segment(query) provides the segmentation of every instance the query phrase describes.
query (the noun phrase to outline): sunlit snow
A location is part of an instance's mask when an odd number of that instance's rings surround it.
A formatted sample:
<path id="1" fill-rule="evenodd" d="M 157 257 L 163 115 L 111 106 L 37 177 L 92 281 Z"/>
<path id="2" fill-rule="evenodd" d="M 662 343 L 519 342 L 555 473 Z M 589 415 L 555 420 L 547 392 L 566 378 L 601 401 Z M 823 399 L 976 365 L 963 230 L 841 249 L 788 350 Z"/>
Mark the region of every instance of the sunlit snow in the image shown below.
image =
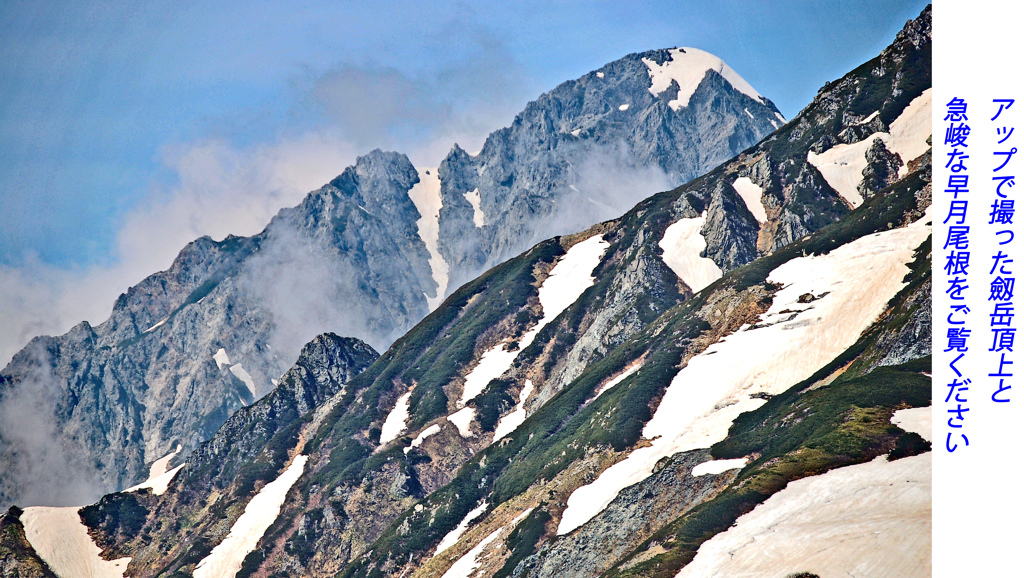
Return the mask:
<path id="1" fill-rule="evenodd" d="M 742 199 L 746 207 L 759 223 L 763 223 L 767 221 L 767 216 L 762 201 L 763 189 L 747 177 L 740 177 L 732 185 Z"/>
<path id="2" fill-rule="evenodd" d="M 839 247 L 828 254 L 791 259 L 771 272 L 767 279 L 784 287 L 775 293 L 771 307 L 761 316 L 757 325 L 729 335 L 692 359 L 672 380 L 652 418 L 644 427 L 643 435 L 652 445 L 634 450 L 627 458 L 604 471 L 597 480 L 572 492 L 557 531 L 561 535 L 582 525 L 606 507 L 621 490 L 648 477 L 659 459 L 683 451 L 709 447 L 727 436 L 730 425 L 739 414 L 756 408 L 766 402 L 753 394 L 778 394 L 809 376 L 853 344 L 859 336 L 885 309 L 889 301 L 901 288 L 915 249 L 928 237 L 930 230 L 930 208 L 924 217 L 906 227 L 868 235 Z M 810 303 L 800 303 L 800 296 L 810 294 L 815 298 Z"/>
<path id="3" fill-rule="evenodd" d="M 149 333 L 153 331 L 163 325 L 169 320 L 169 316 L 168 316 L 159 321 L 151 327 L 145 330 L 144 333 Z"/>
<path id="4" fill-rule="evenodd" d="M 483 354 L 480 361 L 466 377 L 460 405 L 464 404 L 481 393 L 490 381 L 502 375 L 511 365 L 518 353 L 530 345 L 540 330 L 576 301 L 582 293 L 594 283 L 593 271 L 597 266 L 609 245 L 599 234 L 573 245 L 558 261 L 537 292 L 542 307 L 543 317 L 535 326 L 522 336 L 517 347 L 510 350 L 505 349 L 506 343 L 499 343 Z"/>
<path id="5" fill-rule="evenodd" d="M 240 364 L 236 364 L 230 367 L 230 372 L 242 381 L 248 388 L 254 399 L 256 398 L 256 388 L 253 380 L 249 373 Z"/>
<path id="6" fill-rule="evenodd" d="M 479 558 L 485 548 L 496 539 L 504 532 L 511 532 L 534 508 L 530 508 L 518 516 L 507 525 L 499 528 L 487 536 L 473 548 L 454 563 L 441 578 L 470 578 L 482 562 Z"/>
<path id="7" fill-rule="evenodd" d="M 184 464 L 168 470 L 168 466 L 171 459 L 181 451 L 182 446 L 178 443 L 176 450 L 157 460 L 151 465 L 148 479 L 139 484 L 123 490 L 125 492 L 131 492 L 146 488 L 151 489 L 154 495 L 162 495 L 167 489 L 168 485 L 178 471 L 182 468 Z"/>
<path id="8" fill-rule="evenodd" d="M 80 507 L 51 507 L 37 506 L 25 508 L 20 518 L 25 530 L 26 537 L 41 559 L 61 578 L 121 578 L 131 558 L 127 557 L 110 561 L 104 560 L 100 557 L 101 550 L 88 534 L 86 526 L 82 523 L 78 513 Z"/>
<path id="9" fill-rule="evenodd" d="M 224 348 L 220 348 L 213 356 L 214 361 L 217 363 L 218 369 L 221 369 L 225 366 L 230 366 L 231 364 L 230 360 Z"/>
<path id="10" fill-rule="evenodd" d="M 668 102 L 673 111 L 688 106 L 691 98 L 708 70 L 718 73 L 738 91 L 760 102 L 764 99 L 756 90 L 718 57 L 699 49 L 687 47 L 669 50 L 669 59 L 660 65 L 647 58 L 642 59 L 648 70 L 652 83 L 649 91 L 656 96 L 668 89 L 674 79 L 678 84 L 679 89 L 675 99 Z"/>
<path id="11" fill-rule="evenodd" d="M 395 439 L 406 430 L 406 425 L 409 415 L 409 400 L 413 390 L 412 387 L 409 391 L 399 397 L 394 408 L 390 411 L 381 427 L 380 443 L 381 447 Z"/>
<path id="12" fill-rule="evenodd" d="M 487 509 L 488 505 L 485 500 L 475 508 L 469 511 L 456 527 L 443 537 L 434 552 L 435 556 L 455 544 L 468 528 L 470 523 Z"/>
<path id="13" fill-rule="evenodd" d="M 419 182 L 412 187 L 408 194 L 421 216 L 417 221 L 417 230 L 427 249 L 430 256 L 429 263 L 433 279 L 437 285 L 434 297 L 427 297 L 428 305 L 431 310 L 435 309 L 443 300 L 447 287 L 449 275 L 449 266 L 439 252 L 438 246 L 439 232 L 439 213 L 442 206 L 441 189 L 441 183 L 435 167 L 426 169 L 417 169 L 419 176 Z"/>
<path id="14" fill-rule="evenodd" d="M 638 363 L 628 368 L 603 385 L 598 388 L 590 402 L 597 398 L 610 389 L 623 381 L 642 367 L 642 363 Z"/>
<path id="15" fill-rule="evenodd" d="M 696 218 L 683 218 L 668 227 L 659 245 L 664 251 L 662 259 L 691 290 L 696 293 L 722 276 L 722 271 L 713 260 L 701 256 L 707 245 L 700 231 L 706 220 L 706 212 Z"/>
<path id="16" fill-rule="evenodd" d="M 732 469 L 738 469 L 744 467 L 747 462 L 747 458 L 736 458 L 738 459 L 715 460 L 704 462 L 694 467 L 691 472 L 691 476 L 699 476 L 713 474 L 719 474 Z"/>
<path id="17" fill-rule="evenodd" d="M 919 434 L 924 439 L 930 442 L 932 439 L 932 406 L 926 407 L 912 408 L 895 411 L 890 421 L 905 431 Z"/>
<path id="18" fill-rule="evenodd" d="M 617 110 L 624 111 L 628 110 L 630 105 L 627 103 L 620 105 Z"/>
<path id="19" fill-rule="evenodd" d="M 604 78 L 605 76 L 606 75 L 602 72 L 596 72 L 596 76 L 599 78 Z"/>
<path id="20" fill-rule="evenodd" d="M 744 108 L 744 112 L 752 119 L 754 119 L 754 117 L 747 108 Z"/>
<path id="21" fill-rule="evenodd" d="M 524 387 L 520 393 L 518 403 L 513 411 L 500 419 L 496 426 L 494 434 L 493 441 L 497 441 L 516 430 L 526 419 L 526 411 L 524 406 L 527 399 L 532 392 L 534 388 L 532 381 L 527 379 Z"/>
<path id="22" fill-rule="evenodd" d="M 463 408 L 448 416 L 447 419 L 456 426 L 460 434 L 466 438 L 475 436 L 474 435 L 470 426 L 475 417 L 475 409 L 471 407 L 463 407 Z"/>
<path id="23" fill-rule="evenodd" d="M 775 112 L 775 116 L 777 117 L 780 122 L 785 123 L 787 122 L 783 115 L 781 113 L 777 112 Z"/>
<path id="24" fill-rule="evenodd" d="M 427 437 L 439 433 L 441 429 L 440 425 L 434 424 L 423 430 L 411 443 L 409 447 L 404 448 L 404 453 L 408 454 L 411 449 L 420 446 Z"/>
<path id="25" fill-rule="evenodd" d="M 308 457 L 300 454 L 276 479 L 265 486 L 247 504 L 243 513 L 233 524 L 227 537 L 199 562 L 193 574 L 197 578 L 220 578 L 226 576 L 234 576 L 241 568 L 244 558 L 253 551 L 266 530 L 279 515 L 281 506 L 289 490 L 301 475 Z"/>
<path id="26" fill-rule="evenodd" d="M 471 205 L 473 209 L 473 221 L 476 228 L 482 228 L 485 224 L 485 215 L 481 208 L 481 199 L 479 189 L 473 189 L 475 190 L 464 193 L 464 196 Z"/>
<path id="27" fill-rule="evenodd" d="M 872 112 L 869 116 L 856 123 L 856 124 L 861 125 L 866 124 L 878 116 L 879 112 L 879 111 L 875 110 L 877 111 Z"/>
<path id="28" fill-rule="evenodd" d="M 931 133 L 931 89 L 914 99 L 890 125 L 890 133 L 877 132 L 856 143 L 837 145 L 820 154 L 809 151 L 807 159 L 809 163 L 816 167 L 831 187 L 835 190 L 855 208 L 864 201 L 857 187 L 863 179 L 863 171 L 867 165 L 866 153 L 876 138 L 880 138 L 888 150 L 901 156 L 903 164 L 899 170 L 899 176 L 905 176 L 908 171 L 907 163 L 925 153 L 928 148 L 927 140 Z"/>
<path id="29" fill-rule="evenodd" d="M 890 462 L 883 455 L 870 462 L 832 470 L 824 474 L 794 481 L 750 512 L 740 517 L 732 527 L 701 545 L 693 561 L 682 569 L 675 578 L 754 576 L 785 576 L 799 572 L 808 572 L 825 578 L 838 577 L 872 578 L 880 576 L 931 577 L 931 452 Z"/>

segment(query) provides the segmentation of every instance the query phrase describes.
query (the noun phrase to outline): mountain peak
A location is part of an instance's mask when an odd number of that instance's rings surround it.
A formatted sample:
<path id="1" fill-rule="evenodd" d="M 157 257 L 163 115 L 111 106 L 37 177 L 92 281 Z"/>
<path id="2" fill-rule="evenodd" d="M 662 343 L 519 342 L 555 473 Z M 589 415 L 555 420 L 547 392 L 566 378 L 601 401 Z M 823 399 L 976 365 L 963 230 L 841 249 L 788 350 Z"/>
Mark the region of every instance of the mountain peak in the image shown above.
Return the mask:
<path id="1" fill-rule="evenodd" d="M 642 57 L 642 62 L 647 66 L 652 84 L 649 90 L 653 96 L 657 96 L 669 89 L 674 81 L 678 87 L 678 94 L 668 105 L 675 111 L 688 106 L 691 98 L 708 71 L 713 71 L 721 76 L 740 92 L 761 103 L 765 102 L 765 98 L 761 95 L 744 79 L 720 58 L 710 53 L 696 48 L 685 47 L 655 51 L 654 58 Z"/>

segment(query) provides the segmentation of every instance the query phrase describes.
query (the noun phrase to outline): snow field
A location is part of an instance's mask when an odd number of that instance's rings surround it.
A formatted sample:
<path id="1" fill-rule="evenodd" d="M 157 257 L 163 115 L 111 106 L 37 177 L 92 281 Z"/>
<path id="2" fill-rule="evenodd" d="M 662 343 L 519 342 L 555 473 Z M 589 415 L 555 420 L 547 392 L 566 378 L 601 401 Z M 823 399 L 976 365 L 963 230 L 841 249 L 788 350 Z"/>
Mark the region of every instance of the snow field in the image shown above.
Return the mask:
<path id="1" fill-rule="evenodd" d="M 844 577 L 931 577 L 931 452 L 890 462 L 882 455 L 871 462 L 835 469 L 824 474 L 795 481 L 737 520 L 735 525 L 701 545 L 693 561 L 679 572 L 675 578 L 751 576 L 783 576 L 798 572 L 811 572 L 823 578 Z"/>
<path id="2" fill-rule="evenodd" d="M 673 79 L 678 83 L 679 89 L 675 99 L 669 102 L 669 106 L 676 111 L 689 105 L 690 100 L 708 70 L 718 73 L 737 90 L 755 100 L 761 102 L 763 98 L 756 90 L 718 57 L 699 49 L 686 47 L 670 50 L 670 59 L 660 65 L 644 57 L 642 61 L 647 67 L 652 83 L 649 89 L 652 95 L 657 96 L 669 88 Z"/>
<path id="3" fill-rule="evenodd" d="M 861 237 L 826 254 L 792 259 L 769 273 L 768 280 L 783 286 L 774 296 L 772 306 L 761 316 L 757 325 L 729 335 L 692 359 L 672 380 L 655 413 L 642 432 L 652 445 L 636 449 L 624 460 L 608 468 L 592 483 L 574 490 L 558 527 L 558 535 L 570 532 L 600 513 L 623 489 L 649 477 L 659 459 L 683 451 L 706 448 L 725 438 L 736 416 L 761 406 L 765 401 L 751 396 L 757 393 L 778 394 L 806 378 L 853 344 L 863 331 L 884 311 L 889 300 L 900 290 L 915 249 L 928 237 L 931 211 L 910 226 Z M 799 303 L 800 296 L 810 293 L 816 297 L 811 303 Z"/>
<path id="4" fill-rule="evenodd" d="M 746 465 L 748 460 L 745 458 L 739 458 L 737 459 L 715 460 L 704 462 L 694 467 L 691 472 L 693 477 L 712 474 L 719 474 L 729 470 L 742 468 Z"/>
<path id="5" fill-rule="evenodd" d="M 131 492 L 146 488 L 151 489 L 154 495 L 161 495 L 165 493 L 170 482 L 178 471 L 182 468 L 184 463 L 172 469 L 168 469 L 169 461 L 182 450 L 182 446 L 178 444 L 176 450 L 157 460 L 150 467 L 149 477 L 143 482 L 122 491 L 127 492 Z"/>
<path id="6" fill-rule="evenodd" d="M 924 440 L 932 442 L 932 407 L 930 407 L 914 408 L 899 410 L 895 412 L 890 421 L 905 431 L 919 434 Z"/>
<path id="7" fill-rule="evenodd" d="M 434 310 L 443 301 L 447 288 L 449 276 L 449 266 L 439 252 L 438 246 L 439 232 L 439 213 L 442 206 L 441 189 L 441 183 L 435 167 L 425 169 L 417 169 L 419 176 L 419 182 L 412 187 L 408 194 L 421 216 L 417 221 L 417 230 L 427 249 L 430 256 L 429 263 L 433 279 L 438 286 L 434 297 L 427 297 L 429 309 Z"/>
<path id="8" fill-rule="evenodd" d="M 699 217 L 680 219 L 667 228 L 659 245 L 664 251 L 662 259 L 695 294 L 722 276 L 722 271 L 713 260 L 701 256 L 707 245 L 700 231 L 706 220 L 706 212 Z"/>
<path id="9" fill-rule="evenodd" d="M 225 576 L 233 576 L 240 570 L 245 557 L 254 550 L 266 530 L 279 514 L 281 506 L 289 490 L 302 474 L 308 457 L 300 454 L 292 462 L 276 479 L 265 486 L 247 504 L 243 513 L 235 522 L 226 538 L 219 544 L 197 565 L 193 575 L 197 578 L 221 578 Z"/>
<path id="10" fill-rule="evenodd" d="M 478 559 L 486 547 L 495 540 L 503 533 L 511 532 L 524 518 L 532 512 L 533 508 L 529 508 L 517 517 L 506 526 L 500 527 L 482 540 L 473 548 L 452 565 L 442 578 L 470 578 L 482 562 Z"/>
<path id="11" fill-rule="evenodd" d="M 481 199 L 479 189 L 473 189 L 475 190 L 464 193 L 464 196 L 471 205 L 473 209 L 473 221 L 476 228 L 482 228 L 485 224 L 485 215 L 481 208 Z"/>
<path id="12" fill-rule="evenodd" d="M 487 509 L 488 505 L 486 500 L 475 508 L 468 512 L 464 518 L 460 521 L 459 525 L 447 534 L 442 539 L 435 550 L 433 557 L 455 544 L 468 528 L 470 523 Z"/>
<path id="13" fill-rule="evenodd" d="M 385 445 L 395 439 L 406 430 L 406 424 L 409 417 L 409 401 L 414 387 L 407 392 L 399 397 L 394 408 L 389 413 L 381 427 L 380 446 Z"/>
<path id="14" fill-rule="evenodd" d="M 808 151 L 807 161 L 817 168 L 831 187 L 835 190 L 855 208 L 864 201 L 857 188 L 863 178 L 862 172 L 867 165 L 866 152 L 876 138 L 881 138 L 888 150 L 899 155 L 903 162 L 898 173 L 900 177 L 905 176 L 908 171 L 907 163 L 928 151 L 927 139 L 931 134 L 931 90 L 930 88 L 909 103 L 900 116 L 890 124 L 890 133 L 877 132 L 854 144 L 839 144 L 819 154 Z M 867 122 L 873 115 L 861 122 Z"/>
<path id="15" fill-rule="evenodd" d="M 527 379 L 524 386 L 519 395 L 519 399 L 514 411 L 500 418 L 496 426 L 492 443 L 497 441 L 515 431 L 526 419 L 526 411 L 524 407 L 526 400 L 533 391 L 534 387 L 532 381 Z"/>
<path id="16" fill-rule="evenodd" d="M 51 507 L 37 506 L 25 508 L 20 519 L 24 526 L 26 537 L 41 559 L 61 578 L 121 578 L 131 558 L 127 557 L 110 561 L 104 560 L 100 557 L 101 550 L 88 535 L 86 526 L 81 522 L 78 512 L 81 507 Z"/>
<path id="17" fill-rule="evenodd" d="M 439 424 L 433 424 L 421 432 L 411 443 L 409 447 L 404 448 L 404 453 L 408 454 L 411 449 L 420 446 L 427 437 L 438 433 L 442 430 Z"/>
<path id="18" fill-rule="evenodd" d="M 747 208 L 759 223 L 763 223 L 767 221 L 767 217 L 765 209 L 762 202 L 763 189 L 746 176 L 738 179 L 733 183 L 733 187 L 742 199 Z"/>

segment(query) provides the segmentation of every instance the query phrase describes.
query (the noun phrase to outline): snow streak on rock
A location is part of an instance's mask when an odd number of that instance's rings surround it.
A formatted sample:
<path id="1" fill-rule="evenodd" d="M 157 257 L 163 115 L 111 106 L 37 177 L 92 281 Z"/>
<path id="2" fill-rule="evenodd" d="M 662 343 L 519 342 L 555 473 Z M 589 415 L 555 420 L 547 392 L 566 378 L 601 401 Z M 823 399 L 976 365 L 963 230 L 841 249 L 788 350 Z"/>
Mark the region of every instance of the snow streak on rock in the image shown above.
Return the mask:
<path id="1" fill-rule="evenodd" d="M 488 506 L 487 502 L 483 502 L 467 514 L 457 527 L 444 536 L 434 552 L 434 557 L 455 544 L 468 528 L 470 523 L 484 512 Z"/>
<path id="2" fill-rule="evenodd" d="M 637 363 L 624 371 L 600 387 L 599 388 L 590 401 L 596 399 L 609 390 L 623 381 L 642 367 L 642 363 Z"/>
<path id="3" fill-rule="evenodd" d="M 824 474 L 795 481 L 737 520 L 735 525 L 701 545 L 694 560 L 677 574 L 677 578 L 749 576 L 786 576 L 805 571 L 820 576 L 849 576 L 864 578 L 880 576 L 931 577 L 931 452 L 923 454 L 890 462 L 883 455 L 867 463 L 835 469 Z"/>
<path id="4" fill-rule="evenodd" d="M 471 205 L 473 209 L 473 220 L 475 227 L 482 228 L 485 224 L 485 215 L 481 208 L 481 199 L 479 189 L 473 189 L 475 190 L 464 193 L 464 196 Z"/>
<path id="5" fill-rule="evenodd" d="M 670 50 L 670 59 L 659 65 L 646 57 L 641 60 L 647 67 L 653 85 L 648 89 L 655 97 L 668 89 L 674 79 L 678 84 L 679 88 L 676 98 L 669 102 L 669 106 L 675 110 L 688 106 L 690 99 L 709 70 L 719 74 L 737 90 L 759 102 L 763 102 L 763 97 L 748 83 L 718 57 L 699 49 L 686 47 Z"/>
<path id="6" fill-rule="evenodd" d="M 434 297 L 427 297 L 429 309 L 434 310 L 443 300 L 447 289 L 449 273 L 449 266 L 440 253 L 438 248 L 439 230 L 439 216 L 442 205 L 441 188 L 441 183 L 436 167 L 426 169 L 417 169 L 419 176 L 419 182 L 412 187 L 408 194 L 415 206 L 421 217 L 416 223 L 419 236 L 425 244 L 430 255 L 429 263 L 433 279 L 438 286 Z"/>
<path id="7" fill-rule="evenodd" d="M 410 388 L 410 390 L 398 398 L 395 406 L 387 416 L 381 428 L 380 441 L 381 447 L 395 439 L 406 430 L 406 425 L 409 415 L 409 401 L 413 388 Z"/>
<path id="8" fill-rule="evenodd" d="M 562 535 L 586 523 L 609 504 L 621 490 L 650 476 L 658 460 L 681 451 L 706 448 L 725 438 L 734 418 L 765 403 L 754 394 L 778 394 L 807 377 L 854 344 L 858 337 L 885 309 L 888 302 L 900 290 L 915 249 L 929 236 L 931 212 L 909 226 L 861 237 L 826 254 L 792 259 L 769 273 L 768 281 L 784 286 L 774 296 L 772 305 L 755 326 L 732 334 L 695 357 L 673 378 L 654 415 L 642 431 L 652 445 L 636 449 L 624 460 L 605 470 L 596 481 L 572 492 L 557 532 Z"/>
<path id="9" fill-rule="evenodd" d="M 736 458 L 738 459 L 715 460 L 704 462 L 694 467 L 691 472 L 691 476 L 697 476 L 713 474 L 719 474 L 732 469 L 738 469 L 744 467 L 747 463 L 747 458 Z"/>
<path id="10" fill-rule="evenodd" d="M 706 241 L 700 232 L 706 220 L 706 212 L 699 217 L 681 219 L 668 227 L 659 245 L 664 251 L 662 259 L 695 294 L 722 276 L 722 271 L 714 261 L 700 255 L 707 247 Z"/>
<path id="11" fill-rule="evenodd" d="M 538 291 L 538 295 L 543 311 L 543 318 L 520 339 L 518 347 L 508 350 L 505 343 L 500 343 L 484 353 L 476 367 L 467 375 L 460 404 L 464 404 L 483 392 L 489 382 L 503 374 L 511 365 L 518 353 L 530 345 L 540 330 L 578 299 L 586 289 L 593 285 L 595 279 L 591 275 L 609 246 L 598 234 L 572 246 L 559 260 Z"/>
<path id="12" fill-rule="evenodd" d="M 230 366 L 231 364 L 230 359 L 226 352 L 224 348 L 220 348 L 213 356 L 214 361 L 217 363 L 218 369 L 221 369 L 225 366 Z"/>
<path id="13" fill-rule="evenodd" d="M 765 209 L 762 202 L 763 191 L 761 187 L 754 183 L 747 177 L 743 177 L 736 180 L 732 185 L 742 199 L 747 208 L 759 223 L 763 223 L 767 221 L 767 217 Z"/>
<path id="14" fill-rule="evenodd" d="M 151 489 L 154 495 L 161 495 L 166 492 L 167 488 L 177 471 L 181 469 L 184 464 L 178 466 L 169 470 L 168 467 L 170 460 L 181 451 L 182 447 L 179 443 L 176 450 L 157 460 L 151 465 L 148 479 L 141 483 L 126 489 L 124 492 L 131 492 L 146 488 Z"/>
<path id="15" fill-rule="evenodd" d="M 254 400 L 258 398 L 257 395 L 255 383 L 249 373 L 240 364 L 236 364 L 230 367 L 230 372 L 241 380 L 246 386 L 252 395 Z"/>
<path id="16" fill-rule="evenodd" d="M 534 508 L 530 508 L 518 516 L 506 526 L 500 527 L 490 534 L 452 565 L 442 578 L 470 578 L 476 570 L 481 564 L 480 556 L 488 545 L 493 542 L 503 533 L 512 531 Z"/>
<path id="17" fill-rule="evenodd" d="M 524 407 L 526 400 L 533 391 L 534 387 L 532 381 L 527 379 L 524 387 L 520 393 L 518 403 L 513 412 L 506 415 L 501 418 L 496 426 L 492 443 L 513 432 L 526 420 L 526 411 Z"/>
<path id="18" fill-rule="evenodd" d="M 411 449 L 420 446 L 427 437 L 438 433 L 442 430 L 439 424 L 433 424 L 421 432 L 411 443 L 409 447 L 404 448 L 404 453 L 408 454 Z"/>
<path id="19" fill-rule="evenodd" d="M 256 496 L 247 504 L 244 512 L 234 523 L 227 537 L 211 551 L 209 555 L 199 562 L 193 574 L 196 578 L 220 578 L 226 576 L 234 576 L 241 568 L 244 558 L 253 551 L 266 530 L 279 515 L 281 506 L 290 488 L 301 475 L 308 457 L 299 454 L 278 478 L 264 486 Z"/>
<path id="20" fill-rule="evenodd" d="M 24 509 L 21 519 L 25 529 L 26 537 L 39 556 L 61 578 L 121 578 L 131 558 L 127 557 L 109 561 L 102 559 L 100 555 L 101 550 L 92 540 L 78 514 L 79 507 L 29 507 Z"/>

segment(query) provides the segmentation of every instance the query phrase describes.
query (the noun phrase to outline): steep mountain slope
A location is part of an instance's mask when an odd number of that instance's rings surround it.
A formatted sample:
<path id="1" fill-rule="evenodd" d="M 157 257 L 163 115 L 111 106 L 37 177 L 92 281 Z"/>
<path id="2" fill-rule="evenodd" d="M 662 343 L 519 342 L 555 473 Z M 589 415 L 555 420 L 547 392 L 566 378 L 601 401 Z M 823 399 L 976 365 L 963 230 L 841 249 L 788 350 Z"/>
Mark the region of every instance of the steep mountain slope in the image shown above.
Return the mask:
<path id="1" fill-rule="evenodd" d="M 147 465 L 181 443 L 186 454 L 212 435 L 233 412 L 270 392 L 306 342 L 322 331 L 341 331 L 383 350 L 439 304 L 451 289 L 545 237 L 566 207 L 576 207 L 579 193 L 598 202 L 600 218 L 612 217 L 648 194 L 686 181 L 761 139 L 778 123 L 777 110 L 718 59 L 706 54 L 688 65 L 679 50 L 632 55 L 555 89 L 529 105 L 510 127 L 492 135 L 479 156 L 470 157 L 456 147 L 439 169 L 415 168 L 403 154 L 372 151 L 294 208 L 282 210 L 260 234 L 248 238 L 198 239 L 183 250 L 170 269 L 147 278 L 117 299 L 110 319 L 95 328 L 84 322 L 61 337 L 38 337 L 10 361 L 0 393 L 0 465 L 0 503 L 80 504 L 143 479 Z M 592 189 L 593 185 L 568 179 L 575 167 L 613 172 L 624 168 L 656 176 L 657 186 Z M 692 93 L 686 106 L 673 105 L 683 87 Z M 669 66 L 672 72 L 656 75 L 658 66 Z M 560 232 L 577 230 L 573 223 Z"/>
<path id="2" fill-rule="evenodd" d="M 131 576 L 186 575 L 195 571 L 234 528 L 263 481 L 282 479 L 298 463 L 302 473 L 290 486 L 273 523 L 251 545 L 233 552 L 241 575 L 454 576 L 674 575 L 696 556 L 703 543 L 794 481 L 886 455 L 896 460 L 928 451 L 925 439 L 890 423 L 897 410 L 930 405 L 930 163 L 929 132 L 930 10 L 924 10 L 881 55 L 825 89 L 796 119 L 750 150 L 686 186 L 647 199 L 620 218 L 541 243 L 460 288 L 339 393 L 274 442 L 234 439 L 229 445 L 238 456 L 271 455 L 254 485 L 243 463 L 219 471 L 188 462 L 163 496 L 117 493 L 85 516 L 108 557 L 132 556 Z M 854 204 L 813 163 L 837 146 L 856 146 L 870 136 Z M 144 521 L 128 532 L 114 504 L 130 500 Z M 814 569 L 779 567 L 780 575 Z"/>

